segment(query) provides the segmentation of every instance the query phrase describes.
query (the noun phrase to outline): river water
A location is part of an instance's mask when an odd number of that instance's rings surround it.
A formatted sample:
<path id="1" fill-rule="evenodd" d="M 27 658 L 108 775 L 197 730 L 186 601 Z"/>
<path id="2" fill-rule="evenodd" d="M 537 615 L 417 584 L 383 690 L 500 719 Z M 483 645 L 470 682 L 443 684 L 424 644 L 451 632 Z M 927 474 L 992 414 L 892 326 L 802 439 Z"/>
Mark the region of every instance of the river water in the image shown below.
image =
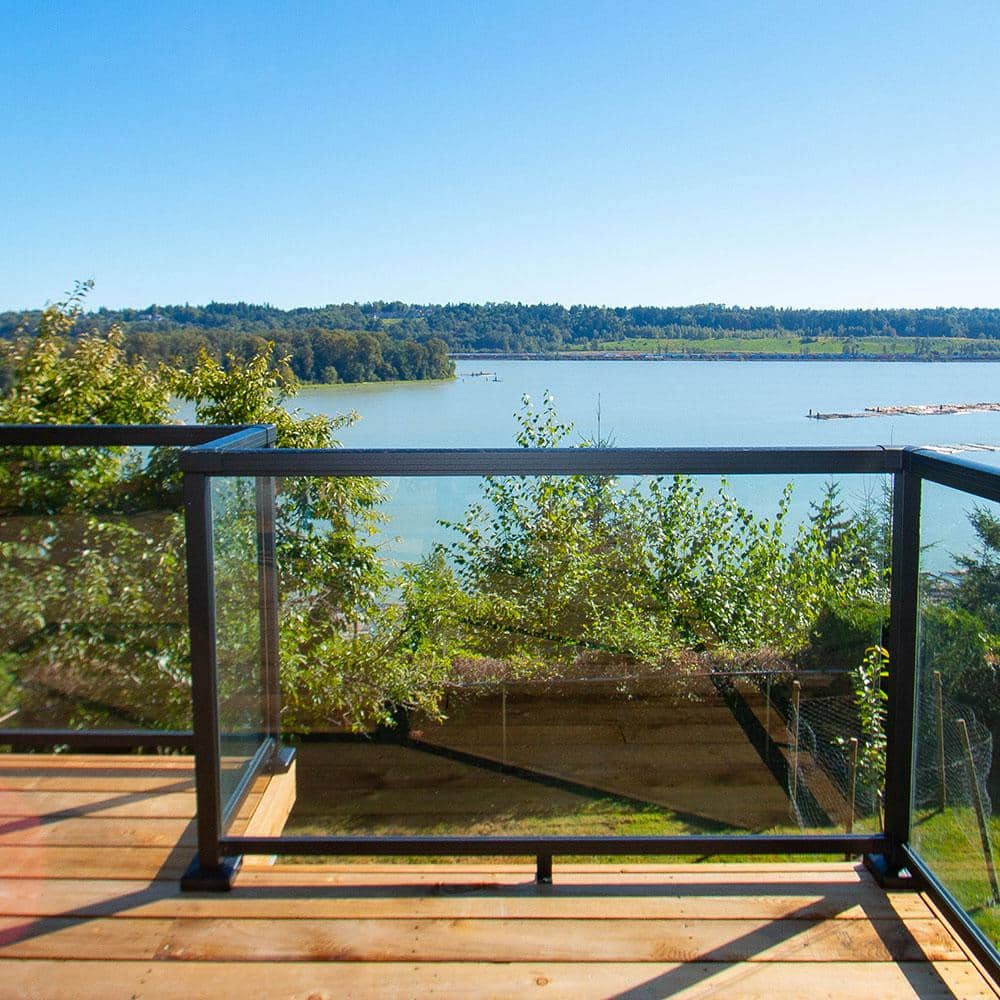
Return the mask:
<path id="1" fill-rule="evenodd" d="M 1000 366 L 986 362 L 950 363 L 650 361 L 458 361 L 458 378 L 449 382 L 304 387 L 294 403 L 305 412 L 358 412 L 359 422 L 339 435 L 344 446 L 361 448 L 466 447 L 513 447 L 522 395 L 528 394 L 537 408 L 546 390 L 553 395 L 560 419 L 576 426 L 567 443 L 597 436 L 600 410 L 600 433 L 619 446 L 667 446 L 1000 445 L 1000 413 L 913 415 L 844 420 L 809 420 L 808 412 L 855 412 L 871 406 L 993 401 L 1000 397 Z M 454 537 L 437 522 L 457 519 L 480 491 L 475 479 L 423 479 L 388 482 L 390 525 L 384 530 L 387 546 L 397 558 L 416 559 L 436 541 Z M 971 505 L 956 496 L 929 490 L 925 540 L 936 543 L 925 558 L 929 566 L 946 562 L 945 553 L 973 544 L 965 513 Z M 772 513 L 787 477 L 734 477 L 731 489 L 761 513 Z M 844 499 L 857 507 L 881 489 L 880 477 L 842 477 Z M 792 508 L 793 519 L 803 519 L 827 477 L 799 477 Z M 1000 454 L 975 453 L 974 460 L 1000 466 Z M 717 488 L 718 479 L 705 481 L 709 489 Z M 494 376 L 473 375 L 486 369 Z"/>

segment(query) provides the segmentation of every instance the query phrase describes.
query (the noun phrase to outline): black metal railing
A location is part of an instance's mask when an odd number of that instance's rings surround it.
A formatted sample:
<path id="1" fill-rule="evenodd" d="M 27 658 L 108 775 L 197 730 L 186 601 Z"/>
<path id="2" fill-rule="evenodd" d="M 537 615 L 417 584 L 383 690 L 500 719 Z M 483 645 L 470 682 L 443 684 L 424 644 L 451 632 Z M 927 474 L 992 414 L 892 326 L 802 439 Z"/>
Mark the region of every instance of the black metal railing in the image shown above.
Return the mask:
<path id="1" fill-rule="evenodd" d="M 274 477 L 307 476 L 484 476 L 591 475 L 658 476 L 677 474 L 891 474 L 895 480 L 895 529 L 910 538 L 914 530 L 913 476 L 906 467 L 907 452 L 890 448 L 612 449 L 380 450 L 306 450 L 216 449 L 209 444 L 183 454 L 188 525 L 189 587 L 195 682 L 195 731 L 203 758 L 199 763 L 199 862 L 203 873 L 225 872 L 230 859 L 246 854 L 379 855 L 537 855 L 541 873 L 549 870 L 554 855 L 589 854 L 879 853 L 895 858 L 906 839 L 908 812 L 896 804 L 886 810 L 885 833 L 825 834 L 777 836 L 733 835 L 614 837 L 559 836 L 506 837 L 484 836 L 440 837 L 340 836 L 250 838 L 225 835 L 225 827 L 250 785 L 254 766 L 226 803 L 222 802 L 217 754 L 219 742 L 218 693 L 213 687 L 216 628 L 213 603 L 211 478 L 216 477 L 253 477 L 270 485 Z M 898 551 L 892 568 L 895 635 L 910 636 L 908 649 L 912 650 L 916 607 L 904 599 L 916 586 L 916 564 Z M 898 710 L 889 716 L 893 788 L 905 789 L 908 755 L 896 751 L 912 737 Z M 904 705 L 913 700 L 907 689 L 913 677 L 905 671 L 894 671 L 890 705 Z M 271 502 L 274 488 L 268 485 L 261 492 Z M 268 758 L 263 755 L 254 765 L 262 769 Z"/>
<path id="2" fill-rule="evenodd" d="M 583 475 L 658 476 L 675 474 L 736 476 L 757 473 L 796 475 L 886 474 L 892 477 L 892 535 L 888 699 L 884 828 L 876 833 L 662 836 L 313 836 L 245 837 L 226 835 L 225 824 L 239 803 L 237 794 L 221 807 L 217 769 L 202 768 L 199 789 L 199 858 L 190 883 L 197 887 L 225 886 L 244 854 L 349 855 L 536 855 L 538 879 L 551 879 L 553 857 L 566 854 L 617 855 L 846 853 L 871 857 L 871 867 L 888 884 L 907 876 L 933 895 L 982 959 L 998 970 L 994 947 L 914 851 L 911 840 L 913 785 L 915 692 L 919 606 L 921 482 L 927 479 L 984 499 L 1000 500 L 1000 473 L 990 467 L 907 448 L 591 449 L 399 450 L 316 451 L 233 449 L 221 452 L 208 445 L 188 452 L 182 458 L 187 490 L 192 593 L 200 596 L 191 611 L 197 669 L 211 677 L 214 631 L 211 575 L 209 479 L 218 476 L 255 476 L 267 483 L 284 476 L 506 476 Z M 207 683 L 199 683 L 195 694 L 195 729 L 208 731 L 205 742 L 218 745 L 218 723 L 213 693 Z M 270 502 L 274 494 L 268 486 L 261 494 Z"/>
<path id="3" fill-rule="evenodd" d="M 920 647 L 922 483 L 931 482 L 982 501 L 1000 502 L 1000 470 L 972 462 L 909 448 L 582 449 L 402 450 L 293 450 L 273 448 L 273 428 L 70 428 L 0 427 L 0 445 L 170 445 L 181 448 L 192 683 L 193 725 L 192 733 L 135 732 L 136 744 L 166 736 L 193 745 L 196 761 L 198 851 L 185 883 L 190 888 L 227 889 L 243 855 L 535 855 L 539 879 L 551 879 L 553 857 L 570 854 L 621 855 L 846 853 L 873 857 L 871 866 L 886 883 L 897 881 L 927 890 L 994 975 L 1000 969 L 995 948 L 914 842 L 914 768 Z M 886 640 L 891 666 L 887 680 L 886 761 L 883 829 L 874 833 L 720 834 L 690 836 L 233 836 L 228 829 L 257 776 L 288 765 L 289 753 L 282 748 L 278 652 L 279 610 L 275 555 L 276 479 L 281 477 L 606 476 L 662 476 L 675 474 L 740 476 L 749 474 L 802 475 L 884 474 L 892 478 L 890 626 Z M 214 546 L 213 481 L 237 476 L 246 481 L 256 527 L 255 636 L 258 661 L 253 667 L 259 706 L 236 753 L 223 752 L 229 735 L 220 717 L 219 614 Z M 58 733 L 56 740 L 25 730 L 23 742 L 65 742 L 82 747 L 129 735 L 124 733 Z M 0 740 L 15 742 L 15 731 L 2 730 Z"/>

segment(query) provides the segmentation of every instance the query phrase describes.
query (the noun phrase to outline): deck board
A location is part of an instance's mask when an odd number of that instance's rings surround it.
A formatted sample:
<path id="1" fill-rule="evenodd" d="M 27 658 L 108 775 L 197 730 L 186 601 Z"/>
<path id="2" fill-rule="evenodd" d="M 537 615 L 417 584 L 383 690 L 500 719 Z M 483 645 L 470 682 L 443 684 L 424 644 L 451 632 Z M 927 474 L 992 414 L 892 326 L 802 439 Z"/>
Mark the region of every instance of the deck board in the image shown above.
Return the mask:
<path id="1" fill-rule="evenodd" d="M 409 997 L 694 997 L 996 997 L 996 992 L 921 895 L 883 892 L 864 869 L 852 863 L 656 864 L 557 864 L 555 885 L 535 886 L 532 867 L 517 863 L 272 865 L 250 858 L 230 894 L 182 894 L 176 881 L 193 853 L 191 759 L 135 757 L 53 758 L 4 754 L 0 762 L 0 995 L 14 997 L 256 998 Z M 273 826 L 289 808 L 295 785 L 287 778 L 257 785 L 237 821 L 242 830 Z"/>
<path id="2" fill-rule="evenodd" d="M 224 996 L 237 996 L 244 1000 L 273 1000 L 277 997 L 304 1000 L 337 1000 L 347 997 L 376 997 L 390 1000 L 418 997 L 460 997 L 469 1000 L 490 1000 L 497 997 L 577 998 L 587 1000 L 614 996 L 643 1000 L 668 996 L 687 998 L 723 997 L 744 1000 L 824 1000 L 919 997 L 928 1000 L 995 997 L 969 962 L 925 963 L 758 963 L 753 965 L 718 963 L 631 963 L 615 965 L 596 963 L 383 963 L 317 962 L 270 964 L 265 975 L 249 974 L 245 963 L 118 962 L 91 961 L 74 964 L 71 995 L 77 1000 L 103 1000 L 115 996 L 146 1000 L 211 1000 Z M 22 960 L 3 964 L 4 985 L 7 997 L 30 998 L 53 996 L 53 985 L 68 982 L 63 962 L 48 960 Z"/>

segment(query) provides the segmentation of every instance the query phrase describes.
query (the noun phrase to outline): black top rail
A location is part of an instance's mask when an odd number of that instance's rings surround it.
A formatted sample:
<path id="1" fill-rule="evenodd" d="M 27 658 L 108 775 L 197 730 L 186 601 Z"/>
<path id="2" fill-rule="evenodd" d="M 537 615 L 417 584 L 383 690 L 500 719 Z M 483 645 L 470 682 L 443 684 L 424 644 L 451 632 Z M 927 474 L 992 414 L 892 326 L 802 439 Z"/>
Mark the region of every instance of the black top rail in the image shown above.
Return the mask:
<path id="1" fill-rule="evenodd" d="M 1000 502 L 1000 467 L 994 467 L 955 456 L 939 454 L 916 448 L 906 449 L 905 464 L 908 469 L 923 479 L 989 500 Z"/>
<path id="2" fill-rule="evenodd" d="M 900 471 L 904 462 L 903 448 L 873 447 L 841 448 L 637 448 L 383 449 L 233 449 L 221 451 L 210 445 L 182 453 L 179 464 L 184 472 L 223 476 L 371 476 L 594 475 L 742 474 L 780 474 L 883 473 Z"/>
<path id="3" fill-rule="evenodd" d="M 156 446 L 194 447 L 210 444 L 215 448 L 225 448 L 230 440 L 245 447 L 257 447 L 274 441 L 274 428 L 270 425 L 185 425 L 179 424 L 127 425 L 94 425 L 0 424 L 0 446 L 57 446 L 73 447 Z"/>

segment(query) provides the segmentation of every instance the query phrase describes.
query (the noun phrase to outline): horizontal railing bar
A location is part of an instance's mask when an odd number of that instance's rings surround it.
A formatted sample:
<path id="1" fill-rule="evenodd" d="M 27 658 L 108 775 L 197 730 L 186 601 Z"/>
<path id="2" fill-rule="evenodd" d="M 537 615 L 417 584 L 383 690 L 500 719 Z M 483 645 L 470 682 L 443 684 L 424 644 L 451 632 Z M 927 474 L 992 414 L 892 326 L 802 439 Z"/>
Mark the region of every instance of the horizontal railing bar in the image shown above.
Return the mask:
<path id="1" fill-rule="evenodd" d="M 994 467 L 952 456 L 946 456 L 915 449 L 906 451 L 905 461 L 909 469 L 923 479 L 989 500 L 1000 501 L 1000 468 Z"/>
<path id="2" fill-rule="evenodd" d="M 457 836 L 343 836 L 223 837 L 219 844 L 223 854 L 367 855 L 406 856 L 462 855 L 467 856 L 551 854 L 617 855 L 626 854 L 787 854 L 791 853 L 850 854 L 877 853 L 885 849 L 887 841 L 882 834 L 804 835 L 705 835 L 649 837 L 579 836 Z"/>
<path id="3" fill-rule="evenodd" d="M 874 447 L 844 448 L 598 448 L 488 449 L 291 449 L 218 451 L 211 446 L 184 452 L 179 461 L 184 472 L 233 476 L 395 476 L 570 475 L 767 474 L 849 474 L 894 472 L 902 467 L 902 449 Z"/>
<path id="4" fill-rule="evenodd" d="M 973 921 L 966 911 L 936 877 L 928 864 L 909 846 L 903 846 L 902 851 L 907 868 L 942 913 L 955 932 L 983 965 L 995 982 L 1000 982 L 1000 955 L 993 943 Z"/>
<path id="5" fill-rule="evenodd" d="M 85 730 L 28 728 L 18 729 L 0 728 L 0 745 L 18 745 L 33 746 L 64 745 L 82 748 L 132 747 L 189 747 L 193 745 L 193 732 L 189 731 L 129 729 L 114 730 L 100 729 Z"/>
<path id="6" fill-rule="evenodd" d="M 88 425 L 1 424 L 0 429 L 0 446 L 57 446 L 80 447 L 137 446 L 166 446 L 187 447 L 198 446 L 225 439 L 245 429 L 246 425 L 186 425 L 182 424 L 146 425 Z"/>
<path id="7" fill-rule="evenodd" d="M 276 439 L 276 429 L 273 425 L 252 425 L 230 428 L 231 433 L 210 440 L 197 446 L 193 450 L 227 451 L 233 449 L 257 449 L 268 448 L 273 445 Z"/>

